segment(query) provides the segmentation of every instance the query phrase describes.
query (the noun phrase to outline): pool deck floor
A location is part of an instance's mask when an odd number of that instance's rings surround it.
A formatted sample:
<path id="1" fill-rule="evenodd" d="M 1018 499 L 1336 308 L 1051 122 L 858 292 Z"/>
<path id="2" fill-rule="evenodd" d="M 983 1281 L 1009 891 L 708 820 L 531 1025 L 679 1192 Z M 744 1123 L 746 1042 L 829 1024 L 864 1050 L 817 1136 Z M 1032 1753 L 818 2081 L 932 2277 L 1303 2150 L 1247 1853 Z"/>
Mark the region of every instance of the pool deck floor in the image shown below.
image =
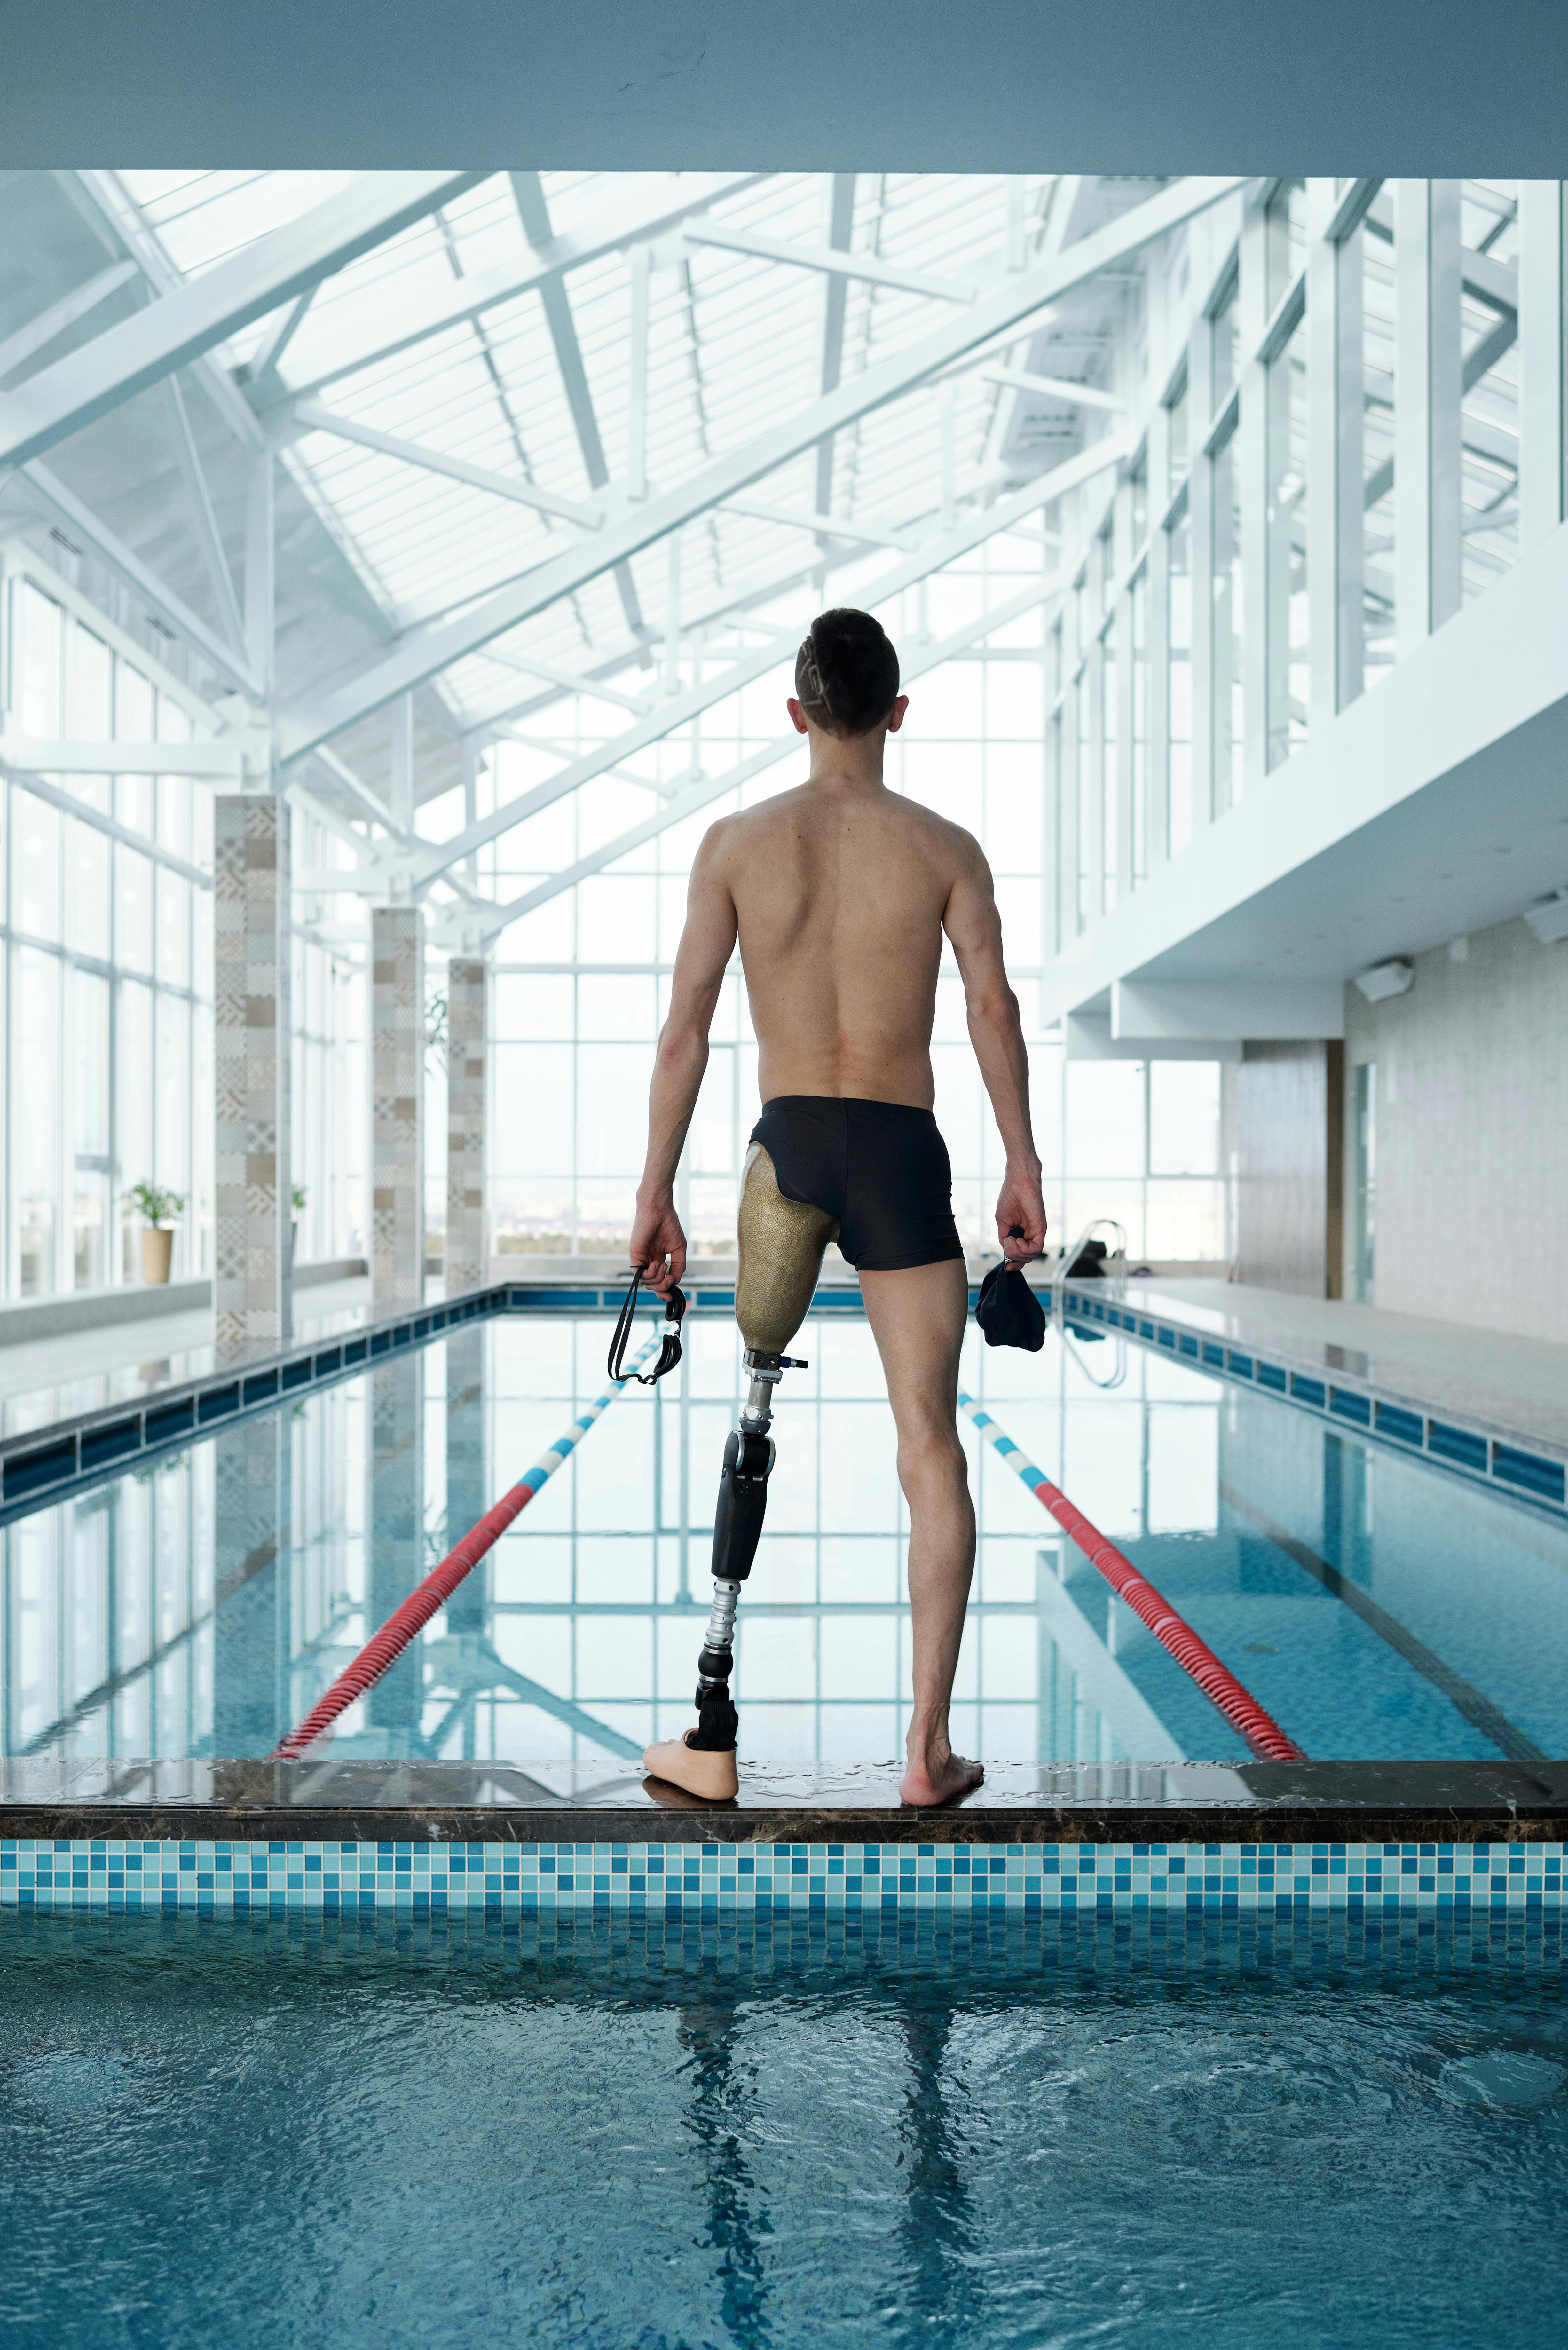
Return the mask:
<path id="1" fill-rule="evenodd" d="M 1449 1411 L 1559 1449 L 1568 1450 L 1568 1344 L 1386 1311 L 1376 1306 L 1301 1296 L 1218 1278 L 1128 1280 L 1128 1302 L 1142 1301 L 1199 1331 L 1243 1346 L 1272 1347 L 1329 1371 L 1343 1370 L 1440 1411 Z"/>

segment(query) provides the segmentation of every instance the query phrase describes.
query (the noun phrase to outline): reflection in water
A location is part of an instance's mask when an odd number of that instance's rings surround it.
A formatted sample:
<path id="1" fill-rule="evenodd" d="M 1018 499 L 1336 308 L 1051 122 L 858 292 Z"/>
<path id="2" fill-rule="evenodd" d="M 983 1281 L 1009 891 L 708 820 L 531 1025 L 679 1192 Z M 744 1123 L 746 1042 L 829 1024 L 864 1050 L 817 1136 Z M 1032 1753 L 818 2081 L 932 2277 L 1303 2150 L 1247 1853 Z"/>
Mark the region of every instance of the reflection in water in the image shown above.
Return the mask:
<path id="1" fill-rule="evenodd" d="M 965 2094 L 949 2060 L 953 2008 L 915 2001 L 903 2007 L 900 2021 L 909 2061 L 909 2079 L 899 2126 L 901 2160 L 907 2169 L 907 2196 L 899 2222 L 907 2303 L 899 2315 L 929 2339 L 929 2329 L 940 2324 L 960 2342 L 981 2314 L 973 2280 L 981 2244 L 968 2184 L 971 2151 L 949 2104 Z"/>
<path id="2" fill-rule="evenodd" d="M 688 2054 L 681 2070 L 687 2083 L 686 2131 L 700 2151 L 707 2209 L 706 2241 L 718 2255 L 719 2314 L 728 2339 L 745 2350 L 762 2350 L 774 2339 L 768 2324 L 765 2267 L 762 2240 L 772 2233 L 766 2198 L 753 2172 L 746 2143 L 758 2133 L 758 2081 L 754 2066 L 735 2062 L 740 2027 L 734 2000 L 718 1997 L 681 2006 L 679 2043 Z"/>
<path id="3" fill-rule="evenodd" d="M 151 1757 L 262 1755 L 303 1715 L 414 1586 L 603 1385 L 604 1321 L 540 1315 L 472 1327 L 0 1529 L 0 1746 L 5 1752 Z M 1123 1388 L 1098 1388 L 1060 1348 L 1002 1363 L 972 1345 L 965 1381 L 1151 1577 L 1310 1754 L 1495 1758 L 1501 1723 L 1513 1752 L 1559 1752 L 1568 1735 L 1568 1688 L 1552 1664 L 1568 1633 L 1568 1529 L 1137 1347 Z M 334 1756 L 516 1762 L 630 1760 L 690 1721 L 718 1463 L 737 1405 L 738 1353 L 732 1325 L 697 1322 L 678 1378 L 623 1399 L 382 1681 L 337 1725 Z M 903 1512 L 876 1352 L 862 1321 L 822 1317 L 783 1403 L 765 1541 L 741 1613 L 739 1669 L 743 1755 L 777 1762 L 885 1761 L 898 1752 L 909 1659 Z M 1013 1477 L 983 1461 L 975 1468 L 981 1550 L 954 1708 L 959 1742 L 997 1762 L 1242 1757 L 1234 1733 Z M 1306 1551 L 1335 1573 L 1303 1573 Z"/>

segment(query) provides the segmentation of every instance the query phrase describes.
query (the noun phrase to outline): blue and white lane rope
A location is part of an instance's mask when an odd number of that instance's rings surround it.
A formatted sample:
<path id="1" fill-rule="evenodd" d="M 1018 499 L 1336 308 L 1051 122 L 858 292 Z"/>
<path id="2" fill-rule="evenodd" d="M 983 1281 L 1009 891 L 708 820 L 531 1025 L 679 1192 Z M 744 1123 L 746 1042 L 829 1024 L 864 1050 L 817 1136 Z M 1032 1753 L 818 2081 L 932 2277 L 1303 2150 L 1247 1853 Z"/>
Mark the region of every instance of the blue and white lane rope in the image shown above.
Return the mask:
<path id="1" fill-rule="evenodd" d="M 280 1741 L 268 1760 L 296 1760 L 345 1711 L 379 1679 L 547 1481 L 568 1460 L 642 1364 L 664 1343 L 661 1332 L 646 1342 L 618 1381 L 600 1394 L 396 1609 L 302 1721 Z"/>

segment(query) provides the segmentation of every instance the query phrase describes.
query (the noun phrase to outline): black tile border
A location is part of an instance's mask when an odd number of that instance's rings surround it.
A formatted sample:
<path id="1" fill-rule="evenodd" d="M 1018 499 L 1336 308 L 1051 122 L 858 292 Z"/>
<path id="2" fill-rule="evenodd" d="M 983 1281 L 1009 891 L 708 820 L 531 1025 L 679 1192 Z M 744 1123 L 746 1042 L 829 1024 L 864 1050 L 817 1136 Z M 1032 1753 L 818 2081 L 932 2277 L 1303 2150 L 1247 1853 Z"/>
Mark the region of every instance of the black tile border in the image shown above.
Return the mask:
<path id="1" fill-rule="evenodd" d="M 1207 1372 L 1272 1395 L 1329 1421 L 1338 1420 L 1398 1454 L 1419 1456 L 1442 1471 L 1562 1519 L 1568 1516 L 1568 1455 L 1446 1408 L 1440 1411 L 1356 1375 L 1305 1362 L 1282 1348 L 1237 1347 L 1171 1317 L 1097 1293 L 1089 1283 L 1067 1284 L 1064 1306 L 1069 1329 L 1119 1332 L 1136 1343 L 1171 1352 Z"/>
<path id="2" fill-rule="evenodd" d="M 1265 1844 L 1528 1844 L 1562 1842 L 1568 1834 L 1568 1763 L 1367 1762 L 993 1766 L 992 1783 L 957 1807 L 915 1812 L 898 1804 L 896 1767 L 873 1765 L 742 1771 L 742 1800 L 726 1806 L 659 1800 L 647 1782 L 582 1768 L 597 1787 L 553 1789 L 524 1767 L 497 1763 L 49 1762 L 37 1759 L 0 1767 L 0 1837 L 10 1839 L 409 1843 L 451 1842 L 879 1845 Z"/>

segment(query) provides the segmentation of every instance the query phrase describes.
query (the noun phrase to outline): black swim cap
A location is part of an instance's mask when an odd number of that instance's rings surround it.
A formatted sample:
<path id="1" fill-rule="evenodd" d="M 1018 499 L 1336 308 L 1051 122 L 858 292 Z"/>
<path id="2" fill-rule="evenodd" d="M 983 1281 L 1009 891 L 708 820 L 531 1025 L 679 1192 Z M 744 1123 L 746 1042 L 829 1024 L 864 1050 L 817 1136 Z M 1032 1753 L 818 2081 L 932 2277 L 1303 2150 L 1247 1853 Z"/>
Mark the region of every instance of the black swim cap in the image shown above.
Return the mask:
<path id="1" fill-rule="evenodd" d="M 844 736 L 866 734 L 888 718 L 899 691 L 899 669 L 896 651 L 879 623 L 867 612 L 838 607 L 817 617 L 798 652 L 795 666 L 795 692 L 811 722 L 826 730 Z"/>

